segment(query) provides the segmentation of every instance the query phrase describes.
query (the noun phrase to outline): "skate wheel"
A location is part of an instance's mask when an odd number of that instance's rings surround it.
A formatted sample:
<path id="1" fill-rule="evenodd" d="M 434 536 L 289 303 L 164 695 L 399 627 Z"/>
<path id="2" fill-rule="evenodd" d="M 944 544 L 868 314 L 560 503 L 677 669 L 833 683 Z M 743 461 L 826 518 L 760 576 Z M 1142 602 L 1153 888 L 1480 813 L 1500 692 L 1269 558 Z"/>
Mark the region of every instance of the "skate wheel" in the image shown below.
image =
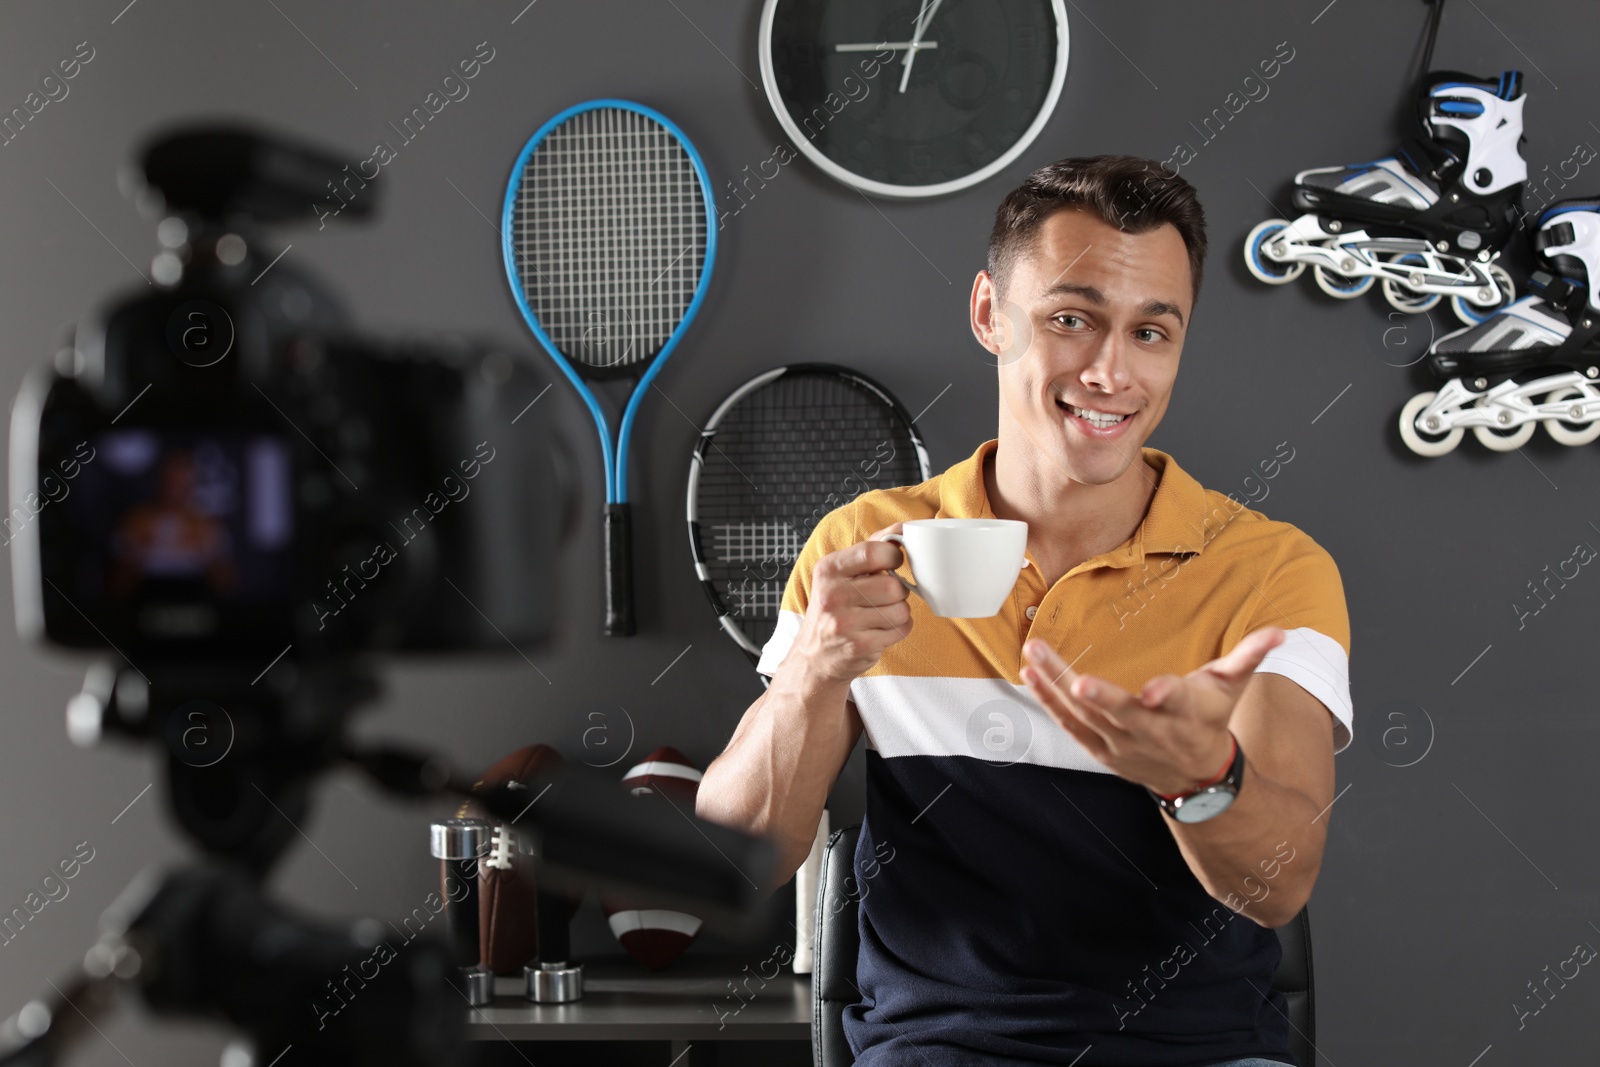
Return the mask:
<path id="1" fill-rule="evenodd" d="M 1429 431 L 1417 425 L 1417 419 L 1438 395 L 1434 390 L 1416 394 L 1403 408 L 1399 420 L 1399 430 L 1403 441 L 1415 454 L 1431 458 L 1445 455 L 1457 447 L 1465 434 L 1459 426 L 1442 432 Z"/>
<path id="2" fill-rule="evenodd" d="M 1305 269 L 1305 263 L 1285 263 L 1269 258 L 1262 247 L 1290 224 L 1284 219 L 1270 219 L 1259 224 L 1250 231 L 1244 246 L 1244 257 L 1247 268 L 1254 277 L 1267 284 L 1280 285 L 1294 281 Z"/>
<path id="3" fill-rule="evenodd" d="M 1363 295 L 1371 288 L 1375 281 L 1373 276 L 1349 276 L 1330 271 L 1320 265 L 1313 268 L 1314 279 L 1319 288 L 1328 295 L 1338 299 L 1354 299 Z"/>
<path id="4" fill-rule="evenodd" d="M 1586 424 L 1548 418 L 1543 424 L 1549 435 L 1560 444 L 1574 447 L 1591 443 L 1600 437 L 1600 416 Z M 1576 387 L 1571 386 L 1550 392 L 1541 402 L 1547 406 L 1574 400 L 1588 400 L 1593 399 Z"/>
<path id="5" fill-rule="evenodd" d="M 1382 292 L 1388 303 L 1397 310 L 1409 314 L 1425 313 L 1435 307 L 1442 299 L 1441 294 L 1435 293 L 1414 294 L 1402 288 L 1389 279 L 1383 279 L 1382 284 Z"/>
<path id="6" fill-rule="evenodd" d="M 1510 429 L 1503 430 L 1490 426 L 1474 426 L 1473 432 L 1478 441 L 1487 449 L 1497 452 L 1511 452 L 1521 448 L 1531 440 L 1537 426 L 1537 420 L 1530 420 Z M 1482 397 L 1475 405 L 1479 408 L 1490 409 L 1490 407 Z"/>
<path id="7" fill-rule="evenodd" d="M 1451 297 L 1451 307 L 1459 319 L 1468 326 L 1477 325 L 1511 304 L 1516 299 L 1515 286 L 1508 272 L 1496 262 L 1487 266 L 1487 271 L 1494 280 L 1500 296 L 1495 303 L 1487 305 L 1473 304 L 1458 296 Z"/>
<path id="8" fill-rule="evenodd" d="M 1422 314 L 1434 308 L 1442 300 L 1442 295 L 1437 293 L 1415 293 L 1391 279 L 1386 278 L 1381 282 L 1383 295 L 1388 303 L 1397 310 L 1409 314 Z M 1402 253 L 1392 257 L 1389 262 L 1399 265 L 1426 266 L 1423 258 L 1415 253 Z"/>

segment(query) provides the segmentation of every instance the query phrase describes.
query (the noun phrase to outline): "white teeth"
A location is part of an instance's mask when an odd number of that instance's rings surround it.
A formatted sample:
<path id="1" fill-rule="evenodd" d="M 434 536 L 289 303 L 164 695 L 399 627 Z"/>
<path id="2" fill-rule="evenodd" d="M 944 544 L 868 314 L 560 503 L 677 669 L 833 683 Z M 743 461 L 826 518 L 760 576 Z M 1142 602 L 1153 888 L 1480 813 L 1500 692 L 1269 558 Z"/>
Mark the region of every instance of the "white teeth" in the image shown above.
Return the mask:
<path id="1" fill-rule="evenodd" d="M 1068 410 L 1073 414 L 1079 416 L 1097 428 L 1108 428 L 1117 425 L 1130 416 L 1123 415 L 1111 415 L 1073 406 L 1067 405 Z"/>

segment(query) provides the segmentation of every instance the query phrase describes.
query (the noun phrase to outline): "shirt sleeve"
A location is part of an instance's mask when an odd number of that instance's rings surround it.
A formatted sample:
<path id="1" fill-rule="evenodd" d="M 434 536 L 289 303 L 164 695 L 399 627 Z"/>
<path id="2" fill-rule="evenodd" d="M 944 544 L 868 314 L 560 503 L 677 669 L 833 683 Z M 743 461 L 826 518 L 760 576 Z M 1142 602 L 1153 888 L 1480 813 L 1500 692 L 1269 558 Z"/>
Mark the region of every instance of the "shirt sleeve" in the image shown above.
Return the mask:
<path id="1" fill-rule="evenodd" d="M 1287 631 L 1287 640 L 1264 658 L 1256 673 L 1276 673 L 1294 681 L 1324 705 L 1333 717 L 1335 753 L 1344 751 L 1353 739 L 1353 711 L 1349 685 L 1350 626 L 1341 578 L 1333 557 L 1310 537 L 1297 529 L 1282 549 L 1258 596 L 1245 634 L 1267 626 L 1279 626 Z"/>
<path id="2" fill-rule="evenodd" d="M 795 640 L 808 605 L 814 569 L 823 556 L 867 537 L 864 531 L 853 537 L 858 531 L 855 510 L 850 503 L 824 516 L 813 529 L 795 560 L 782 597 L 774 634 L 764 645 L 756 667 L 758 672 L 769 677 L 774 676 Z"/>

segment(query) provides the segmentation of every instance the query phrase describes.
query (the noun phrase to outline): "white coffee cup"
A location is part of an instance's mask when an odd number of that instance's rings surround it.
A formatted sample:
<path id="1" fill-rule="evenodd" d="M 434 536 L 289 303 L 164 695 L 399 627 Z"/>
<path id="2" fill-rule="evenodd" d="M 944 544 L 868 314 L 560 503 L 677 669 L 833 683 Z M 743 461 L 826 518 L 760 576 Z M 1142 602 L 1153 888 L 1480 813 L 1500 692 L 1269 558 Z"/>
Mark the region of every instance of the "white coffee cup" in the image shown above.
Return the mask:
<path id="1" fill-rule="evenodd" d="M 998 613 L 1016 584 L 1020 570 L 1026 567 L 1027 522 L 992 518 L 936 518 L 905 521 L 902 533 L 884 537 L 901 545 L 916 584 L 894 575 L 907 589 L 921 597 L 937 616 L 960 618 L 991 617 Z"/>

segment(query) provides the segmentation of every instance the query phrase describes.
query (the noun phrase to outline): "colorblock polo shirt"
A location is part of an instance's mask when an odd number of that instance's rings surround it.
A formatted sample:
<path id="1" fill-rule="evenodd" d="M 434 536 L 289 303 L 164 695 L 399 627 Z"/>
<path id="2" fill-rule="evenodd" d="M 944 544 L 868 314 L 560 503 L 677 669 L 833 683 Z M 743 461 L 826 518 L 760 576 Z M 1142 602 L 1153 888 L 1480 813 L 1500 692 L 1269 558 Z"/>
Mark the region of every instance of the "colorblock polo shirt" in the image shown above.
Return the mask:
<path id="1" fill-rule="evenodd" d="M 1045 1064 L 1110 1067 L 1196 1067 L 1253 1055 L 1291 1062 L 1284 998 L 1270 989 L 1282 953 L 1276 935 L 1209 896 L 1192 873 L 1146 789 L 1111 773 L 1054 720 L 1020 681 L 1023 643 L 1044 638 L 1079 672 L 1100 676 L 1134 693 L 1157 673 L 1185 674 L 1224 654 L 1253 630 L 1276 624 L 1289 636 L 1257 669 L 1291 678 L 1327 708 L 1336 752 L 1349 746 L 1353 727 L 1348 680 L 1349 625 L 1340 576 L 1332 557 L 1307 534 L 1203 487 L 1164 452 L 1145 447 L 1141 459 L 1156 488 L 1143 522 L 1123 545 L 1080 563 L 1048 588 L 1031 555 L 1008 602 L 994 618 L 940 619 L 912 596 L 913 629 L 850 687 L 866 743 L 866 808 L 856 856 L 861 946 L 857 976 L 862 1000 L 844 1010 L 843 1027 L 860 1067 Z M 999 443 L 990 439 L 966 459 L 920 485 L 866 493 L 824 517 L 810 534 L 788 579 L 778 623 L 757 670 L 775 675 L 799 629 L 817 560 L 897 521 L 937 517 L 990 517 L 982 464 Z"/>

